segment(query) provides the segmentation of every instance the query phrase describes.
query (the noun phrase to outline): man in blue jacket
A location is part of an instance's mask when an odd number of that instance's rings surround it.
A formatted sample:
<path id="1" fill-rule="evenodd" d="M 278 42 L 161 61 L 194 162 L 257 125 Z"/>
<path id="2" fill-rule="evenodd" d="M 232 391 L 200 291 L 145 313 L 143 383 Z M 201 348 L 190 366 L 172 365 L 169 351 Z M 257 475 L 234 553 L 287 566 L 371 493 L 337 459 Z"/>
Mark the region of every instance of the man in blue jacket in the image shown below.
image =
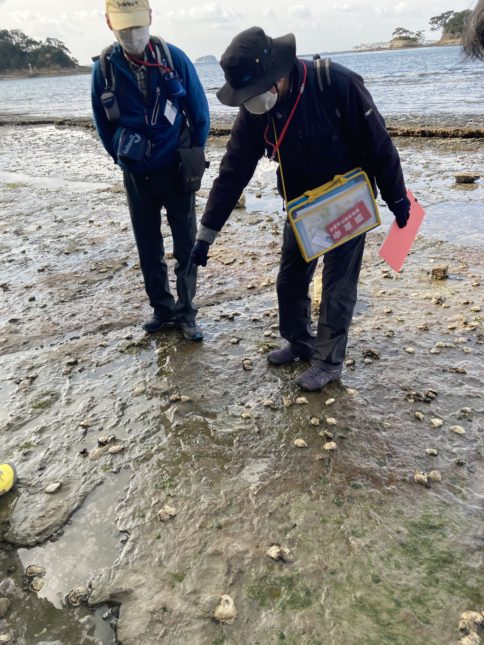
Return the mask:
<path id="1" fill-rule="evenodd" d="M 376 182 L 384 199 L 395 216 L 399 226 L 403 228 L 408 220 L 410 203 L 407 198 L 399 156 L 385 127 L 384 122 L 360 76 L 337 64 L 326 64 L 318 69 L 319 61 L 297 60 L 294 34 L 272 39 L 258 26 L 237 35 L 220 59 L 226 82 L 216 95 L 223 104 L 240 107 L 218 175 L 211 190 L 192 254 L 193 262 L 206 266 L 209 248 L 225 223 L 264 153 L 273 158 L 277 149 L 279 192 L 289 201 L 358 166 L 365 170 L 374 186 Z M 316 339 L 312 334 L 308 288 L 318 261 L 305 262 L 290 225 L 286 220 L 277 286 L 280 334 L 288 342 L 287 346 L 268 354 L 269 363 L 279 366 L 302 360 L 311 360 L 313 365 L 295 380 L 304 390 L 318 390 L 341 376 L 350 325 L 357 296 L 357 283 L 362 261 L 365 238 L 363 234 L 326 253 L 324 257 L 323 290 Z"/>
<path id="2" fill-rule="evenodd" d="M 188 261 L 196 234 L 195 193 L 183 191 L 179 174 L 178 148 L 204 148 L 209 130 L 209 115 L 207 99 L 193 65 L 183 51 L 158 39 L 150 38 L 151 11 L 148 0 L 106 0 L 106 19 L 118 42 L 107 49 L 95 63 L 92 78 L 92 105 L 97 131 L 106 150 L 123 172 L 128 204 L 146 290 L 154 315 L 142 325 L 147 332 L 155 332 L 173 323 L 180 325 L 186 338 L 193 340 L 202 340 L 202 331 L 195 321 L 197 310 L 193 302 L 196 289 L 197 267 Z M 173 239 L 173 250 L 176 261 L 177 300 L 170 292 L 161 228 L 161 207 L 165 207 Z"/>

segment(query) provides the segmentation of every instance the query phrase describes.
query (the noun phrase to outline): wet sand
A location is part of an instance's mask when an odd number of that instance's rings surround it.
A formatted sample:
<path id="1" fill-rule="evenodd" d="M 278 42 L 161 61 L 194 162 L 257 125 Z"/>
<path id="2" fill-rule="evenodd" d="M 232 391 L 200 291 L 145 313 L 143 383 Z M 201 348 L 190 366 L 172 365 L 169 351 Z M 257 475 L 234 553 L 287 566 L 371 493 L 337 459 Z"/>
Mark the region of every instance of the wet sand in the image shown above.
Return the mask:
<path id="1" fill-rule="evenodd" d="M 200 272 L 198 303 L 206 337 L 202 345 L 187 343 L 176 329 L 147 337 L 138 325 L 148 312 L 120 176 L 90 131 L 49 126 L 3 126 L 0 153 L 0 252 L 2 311 L 0 330 L 0 433 L 3 456 L 16 462 L 20 477 L 18 489 L 0 501 L 0 597 L 11 601 L 0 631 L 17 643 L 221 644 L 274 643 L 309 644 L 454 643 L 465 635 L 457 629 L 462 611 L 483 610 L 482 523 L 483 474 L 482 461 L 482 234 L 474 224 L 483 214 L 484 182 L 457 188 L 453 174 L 482 168 L 482 141 L 397 139 L 408 184 L 427 209 L 427 220 L 401 274 L 394 274 L 377 255 L 391 216 L 383 209 L 383 228 L 369 234 L 343 380 L 296 403 L 301 393 L 292 381 L 303 365 L 282 369 L 268 367 L 265 354 L 279 343 L 275 289 L 282 226 L 281 201 L 273 187 L 273 166 L 263 162 L 246 192 L 246 208 L 235 211 L 212 250 L 209 266 Z M 226 141 L 222 137 L 210 140 L 209 157 L 213 162 L 197 201 L 200 215 Z M 222 593 L 232 597 L 238 616 L 228 625 L 213 619 Z M 89 599 L 72 608 L 64 597 L 78 585 L 88 588 Z M 273 561 L 266 553 L 274 543 L 290 550 L 284 561 Z M 415 473 L 440 472 L 441 482 L 415 483 Z M 432 268 L 448 265 L 448 280 L 432 280 Z M 25 577 L 28 565 L 43 567 L 37 575 Z M 54 482 L 62 484 L 54 494 L 44 490 Z M 171 240 L 164 224 L 171 267 Z M 303 438 L 305 449 L 293 444 Z"/>

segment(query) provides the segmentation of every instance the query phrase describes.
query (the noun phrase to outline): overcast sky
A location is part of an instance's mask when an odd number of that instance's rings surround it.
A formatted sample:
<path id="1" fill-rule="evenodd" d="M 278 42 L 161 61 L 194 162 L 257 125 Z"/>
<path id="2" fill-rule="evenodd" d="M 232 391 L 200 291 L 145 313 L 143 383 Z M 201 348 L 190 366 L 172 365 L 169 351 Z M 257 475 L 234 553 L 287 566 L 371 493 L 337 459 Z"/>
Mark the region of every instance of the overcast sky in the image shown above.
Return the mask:
<path id="1" fill-rule="evenodd" d="M 437 34 L 428 30 L 429 18 L 448 10 L 460 11 L 474 6 L 476 0 L 372 0 L 328 0 L 324 3 L 319 0 L 253 0 L 214 2 L 187 0 L 164 1 L 150 0 L 153 11 L 152 32 L 179 46 L 193 59 L 206 54 L 213 54 L 218 58 L 230 41 L 239 31 L 258 24 L 272 37 L 292 32 L 296 35 L 298 54 L 349 49 L 361 43 L 388 41 L 395 27 L 404 27 L 413 31 L 424 30 L 429 38 L 436 38 Z M 90 58 L 113 40 L 104 20 L 104 0 L 0 0 L 0 29 L 19 29 L 39 41 L 51 36 L 62 40 L 80 64 L 89 64 Z"/>

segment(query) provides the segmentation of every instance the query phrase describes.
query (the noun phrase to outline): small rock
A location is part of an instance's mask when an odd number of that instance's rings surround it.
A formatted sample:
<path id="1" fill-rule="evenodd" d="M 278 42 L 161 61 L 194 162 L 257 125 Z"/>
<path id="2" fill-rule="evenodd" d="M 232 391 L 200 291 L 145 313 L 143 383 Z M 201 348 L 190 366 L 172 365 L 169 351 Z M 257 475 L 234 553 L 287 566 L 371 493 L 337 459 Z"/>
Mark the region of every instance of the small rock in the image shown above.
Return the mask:
<path id="1" fill-rule="evenodd" d="M 370 348 L 369 349 L 363 350 L 362 354 L 364 358 L 376 359 L 380 359 L 380 352 L 374 349 Z"/>
<path id="2" fill-rule="evenodd" d="M 330 441 L 328 442 L 327 442 L 323 445 L 323 449 L 327 451 L 334 451 L 337 449 L 337 445 L 334 441 Z"/>
<path id="3" fill-rule="evenodd" d="M 439 266 L 432 268 L 431 275 L 432 275 L 432 279 L 437 280 L 443 280 L 448 278 L 448 265 L 444 265 L 446 266 Z"/>
<path id="4" fill-rule="evenodd" d="M 438 454 L 438 450 L 434 448 L 427 448 L 426 451 L 427 455 L 432 456 L 437 456 Z"/>
<path id="5" fill-rule="evenodd" d="M 473 632 L 470 633 L 458 641 L 459 645 L 480 645 L 481 641 L 481 640 L 477 633 Z"/>
<path id="6" fill-rule="evenodd" d="M 249 419 L 253 416 L 252 415 L 251 413 L 247 411 L 243 411 L 241 414 L 241 418 L 244 419 Z"/>
<path id="7" fill-rule="evenodd" d="M 327 425 L 332 426 L 333 426 L 337 425 L 337 421 L 335 418 L 331 417 L 326 417 L 325 420 Z"/>
<path id="8" fill-rule="evenodd" d="M 245 371 L 248 371 L 253 370 L 253 363 L 251 359 L 249 358 L 244 358 L 242 361 L 242 366 Z"/>
<path id="9" fill-rule="evenodd" d="M 25 575 L 29 578 L 40 576 L 40 577 L 45 575 L 47 570 L 43 567 L 36 565 L 28 565 L 25 571 Z"/>
<path id="10" fill-rule="evenodd" d="M 56 482 L 47 486 L 44 490 L 45 493 L 52 494 L 56 493 L 61 488 L 62 484 L 62 482 Z"/>
<path id="11" fill-rule="evenodd" d="M 307 398 L 303 396 L 302 396 L 295 398 L 295 403 L 298 405 L 302 405 L 309 404 L 309 402 Z"/>
<path id="12" fill-rule="evenodd" d="M 431 426 L 434 428 L 438 428 L 442 426 L 444 422 L 443 421 L 442 419 L 436 418 L 432 418 L 430 422 Z"/>
<path id="13" fill-rule="evenodd" d="M 99 446 L 105 446 L 115 441 L 116 437 L 113 433 L 112 435 L 104 436 L 99 437 L 97 440 Z"/>
<path id="14" fill-rule="evenodd" d="M 235 338 L 231 338 L 230 343 L 234 345 L 238 344 L 241 341 L 239 340 L 241 339 L 233 337 Z"/>
<path id="15" fill-rule="evenodd" d="M 298 438 L 293 441 L 293 445 L 299 448 L 307 448 L 307 444 L 305 440 L 301 438 Z"/>
<path id="16" fill-rule="evenodd" d="M 373 363 L 373 359 L 369 358 L 365 358 L 363 362 L 368 365 L 372 364 Z"/>
<path id="17" fill-rule="evenodd" d="M 420 411 L 416 411 L 415 414 L 415 418 L 417 418 L 419 420 L 423 420 L 425 417 L 424 413 L 423 413 Z"/>
<path id="18" fill-rule="evenodd" d="M 476 182 L 480 178 L 480 174 L 476 173 L 468 172 L 460 172 L 455 174 L 456 184 L 471 184 Z"/>
<path id="19" fill-rule="evenodd" d="M 158 520 L 164 522 L 169 520 L 173 518 L 177 515 L 177 510 L 173 507 L 166 505 L 165 505 L 158 511 L 157 516 Z"/>
<path id="20" fill-rule="evenodd" d="M 472 418 L 473 414 L 473 412 L 472 408 L 468 407 L 462 407 L 459 413 L 459 418 L 465 418 L 467 419 Z"/>
<path id="21" fill-rule="evenodd" d="M 13 642 L 12 640 L 12 636 L 8 633 L 3 633 L 5 634 L 0 634 L 0 644 L 3 643 L 9 643 Z"/>
<path id="22" fill-rule="evenodd" d="M 172 394 L 171 396 L 170 394 L 169 401 L 172 402 L 177 402 L 181 401 L 181 396 L 178 394 Z"/>
<path id="23" fill-rule="evenodd" d="M 106 447 L 99 447 L 89 452 L 88 457 L 89 459 L 93 461 L 98 460 L 104 455 L 106 451 Z"/>
<path id="24" fill-rule="evenodd" d="M 345 366 L 348 367 L 354 367 L 355 365 L 355 360 L 351 359 L 349 359 L 345 361 Z"/>
<path id="25" fill-rule="evenodd" d="M 423 472 L 416 472 L 413 479 L 415 483 L 419 483 L 417 484 L 423 485 L 429 488 L 431 486 L 430 485 L 427 474 Z"/>
<path id="26" fill-rule="evenodd" d="M 81 421 L 80 421 L 78 425 L 83 428 L 87 428 L 91 427 L 92 424 L 90 420 L 89 419 L 85 419 Z"/>
<path id="27" fill-rule="evenodd" d="M 245 194 L 242 194 L 236 204 L 235 209 L 245 209 L 246 205 L 246 198 Z"/>
<path id="28" fill-rule="evenodd" d="M 484 616 L 480 612 L 474 611 L 466 611 L 461 614 L 460 619 L 459 626 L 459 630 L 467 633 L 471 633 L 475 631 L 478 626 L 484 625 Z"/>
<path id="29" fill-rule="evenodd" d="M 450 430 L 455 433 L 459 435 L 465 435 L 466 433 L 465 429 L 462 426 L 456 425 L 450 427 Z"/>
<path id="30" fill-rule="evenodd" d="M 331 398 L 325 401 L 325 406 L 329 406 L 334 404 L 336 400 L 337 399 Z M 348 390 L 347 391 L 348 393 Z"/>
<path id="31" fill-rule="evenodd" d="M 320 419 L 317 417 L 311 417 L 310 420 L 310 424 L 314 426 L 319 426 L 320 424 Z"/>
<path id="32" fill-rule="evenodd" d="M 471 308 L 471 312 L 472 312 L 476 313 L 481 311 L 481 307 L 476 305 Z"/>
<path id="33" fill-rule="evenodd" d="M 186 403 L 186 402 L 190 402 L 192 401 L 191 397 L 190 397 L 186 395 L 181 395 L 180 397 L 180 401 Z"/>
<path id="34" fill-rule="evenodd" d="M 291 398 L 287 397 L 283 397 L 282 399 L 283 405 L 285 408 L 291 407 L 293 405 L 293 401 Z"/>
<path id="35" fill-rule="evenodd" d="M 436 348 L 432 348 L 429 353 L 435 355 L 437 355 L 441 353 L 440 349 Z"/>
<path id="36" fill-rule="evenodd" d="M 4 619 L 6 616 L 10 608 L 11 604 L 9 599 L 7 598 L 0 598 L 0 619 Z"/>
<path id="37" fill-rule="evenodd" d="M 416 351 L 415 348 L 411 347 L 406 347 L 405 349 L 406 353 L 411 354 L 415 354 Z"/>
<path id="38" fill-rule="evenodd" d="M 262 401 L 262 405 L 265 407 L 274 407 L 275 405 L 275 403 L 273 399 L 265 399 Z"/>
<path id="39" fill-rule="evenodd" d="M 123 444 L 119 444 L 111 446 L 108 449 L 108 453 L 111 454 L 118 454 L 123 451 L 124 451 L 125 447 Z"/>
<path id="40" fill-rule="evenodd" d="M 39 592 L 44 588 L 45 584 L 45 580 L 41 577 L 33 577 L 30 584 L 32 590 L 36 592 Z"/>
<path id="41" fill-rule="evenodd" d="M 89 596 L 89 590 L 84 586 L 78 586 L 71 590 L 66 597 L 67 602 L 73 607 L 79 607 L 83 603 L 87 601 Z"/>
<path id="42" fill-rule="evenodd" d="M 317 433 L 326 441 L 330 441 L 334 438 L 334 434 L 331 432 L 327 430 L 321 431 L 323 432 Z"/>
<path id="43" fill-rule="evenodd" d="M 352 396 L 356 396 L 358 394 L 358 390 L 350 388 L 346 388 L 346 391 L 348 395 Z"/>
<path id="44" fill-rule="evenodd" d="M 277 561 L 287 562 L 290 553 L 289 549 L 282 547 L 278 544 L 273 544 L 267 551 L 266 555 L 272 559 L 272 560 Z"/>
<path id="45" fill-rule="evenodd" d="M 434 482 L 441 483 L 442 479 L 440 472 L 436 470 L 433 470 L 429 472 L 427 476 L 429 481 Z"/>
<path id="46" fill-rule="evenodd" d="M 225 594 L 221 596 L 219 604 L 214 611 L 214 617 L 218 622 L 228 624 L 232 624 L 237 617 L 237 613 L 232 599 L 229 595 Z"/>

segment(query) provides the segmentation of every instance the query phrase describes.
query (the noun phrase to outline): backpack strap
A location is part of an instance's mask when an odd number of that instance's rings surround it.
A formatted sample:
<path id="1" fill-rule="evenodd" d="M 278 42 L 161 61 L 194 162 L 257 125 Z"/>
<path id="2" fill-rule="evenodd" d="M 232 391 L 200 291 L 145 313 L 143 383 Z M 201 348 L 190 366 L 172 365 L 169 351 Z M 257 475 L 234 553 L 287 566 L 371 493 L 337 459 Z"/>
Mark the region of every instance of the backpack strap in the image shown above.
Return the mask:
<path id="1" fill-rule="evenodd" d="M 105 90 L 110 90 L 114 92 L 115 88 L 115 76 L 113 73 L 111 64 L 108 59 L 114 48 L 114 44 L 112 44 L 107 47 L 103 49 L 99 57 L 93 58 L 93 61 L 98 60 L 100 61 L 100 65 L 101 71 L 105 84 Z"/>
<path id="2" fill-rule="evenodd" d="M 156 57 L 159 63 L 166 63 L 171 70 L 175 70 L 172 57 L 168 46 L 166 42 L 163 38 L 155 36 L 151 36 L 150 39 L 155 45 Z M 163 58 L 161 55 L 160 47 L 163 52 Z"/>
<path id="3" fill-rule="evenodd" d="M 322 109 L 329 120 L 333 128 L 338 135 L 342 135 L 342 111 L 339 106 L 340 104 L 336 84 L 332 78 L 331 73 L 332 62 L 330 58 L 321 59 L 319 54 L 313 55 L 313 62 L 316 74 L 317 82 L 320 94 L 324 96 L 324 100 L 325 106 L 321 105 Z"/>

